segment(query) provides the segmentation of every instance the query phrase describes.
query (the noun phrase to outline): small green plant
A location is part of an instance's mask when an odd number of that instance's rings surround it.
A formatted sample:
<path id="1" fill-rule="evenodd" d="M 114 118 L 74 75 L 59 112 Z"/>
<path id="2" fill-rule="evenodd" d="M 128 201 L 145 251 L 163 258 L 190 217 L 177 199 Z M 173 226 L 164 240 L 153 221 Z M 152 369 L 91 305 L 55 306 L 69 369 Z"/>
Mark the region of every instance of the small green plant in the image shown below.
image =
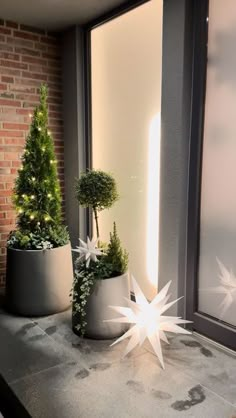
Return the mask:
<path id="1" fill-rule="evenodd" d="M 86 267 L 86 261 L 80 261 L 79 258 L 75 261 L 75 272 L 72 296 L 73 310 L 73 314 L 76 318 L 77 323 L 76 328 L 80 335 L 84 336 L 87 324 L 86 319 L 86 306 L 93 287 L 97 280 L 104 280 L 124 274 L 127 270 L 128 266 L 128 253 L 122 249 L 120 240 L 117 233 L 116 223 L 113 223 L 113 233 L 110 234 L 110 241 L 107 247 L 104 247 L 104 254 L 100 256 L 97 262 L 90 262 L 89 267 Z"/>
<path id="2" fill-rule="evenodd" d="M 94 215 L 96 226 L 97 239 L 99 237 L 98 213 L 106 208 L 110 208 L 118 198 L 117 186 L 115 181 L 111 174 L 98 170 L 90 170 L 87 172 L 82 174 L 76 185 L 76 196 L 78 201 L 80 205 L 84 207 L 88 207 L 92 208 Z"/>
<path id="3" fill-rule="evenodd" d="M 34 232 L 27 230 L 20 230 L 12 231 L 9 236 L 7 243 L 9 248 L 31 250 L 42 250 L 54 248 L 62 246 L 67 244 L 69 240 L 69 235 L 66 227 L 60 225 L 54 227 L 50 226 L 47 228 L 35 228 Z"/>
<path id="4" fill-rule="evenodd" d="M 122 248 L 120 239 L 118 236 L 117 231 L 116 224 L 114 221 L 113 226 L 113 233 L 110 233 L 110 240 L 106 254 L 107 254 L 104 261 L 105 261 L 106 265 L 110 265 L 112 270 L 110 276 L 111 277 L 119 276 L 119 275 L 123 274 L 127 271 L 128 263 L 128 255 L 127 251 Z"/>

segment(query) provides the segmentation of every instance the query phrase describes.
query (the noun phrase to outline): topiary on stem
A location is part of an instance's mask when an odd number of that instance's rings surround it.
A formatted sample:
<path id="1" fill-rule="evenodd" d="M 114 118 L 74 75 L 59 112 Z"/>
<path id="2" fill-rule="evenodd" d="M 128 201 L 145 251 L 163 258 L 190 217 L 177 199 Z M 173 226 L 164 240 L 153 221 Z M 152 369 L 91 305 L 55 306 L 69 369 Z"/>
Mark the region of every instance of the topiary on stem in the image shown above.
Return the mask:
<path id="1" fill-rule="evenodd" d="M 99 238 L 98 213 L 106 208 L 110 208 L 118 198 L 117 186 L 115 180 L 112 175 L 103 171 L 97 170 L 90 170 L 87 172 L 82 174 L 76 185 L 76 196 L 78 201 L 80 205 L 84 207 L 88 207 L 92 208 L 94 215 L 96 226 L 96 230 L 98 240 Z"/>

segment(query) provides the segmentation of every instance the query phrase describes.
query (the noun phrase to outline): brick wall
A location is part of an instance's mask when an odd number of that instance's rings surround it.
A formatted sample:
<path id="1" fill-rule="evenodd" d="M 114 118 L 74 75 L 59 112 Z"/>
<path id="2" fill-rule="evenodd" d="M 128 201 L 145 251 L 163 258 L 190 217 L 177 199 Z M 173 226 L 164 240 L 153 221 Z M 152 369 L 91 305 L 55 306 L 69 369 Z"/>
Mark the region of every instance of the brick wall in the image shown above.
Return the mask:
<path id="1" fill-rule="evenodd" d="M 11 22 L 0 20 L 0 287 L 4 286 L 6 262 L 6 241 L 8 234 L 15 226 L 15 213 L 12 206 L 11 199 L 12 189 L 20 162 L 20 157 L 24 148 L 25 138 L 28 132 L 30 121 L 29 114 L 38 103 L 39 93 L 39 87 L 42 82 L 47 82 L 49 89 L 49 127 L 53 135 L 58 164 L 58 169 L 63 193 L 63 133 L 62 110 L 61 63 L 61 53 L 60 36 L 55 34 L 49 34 L 44 31 Z"/>

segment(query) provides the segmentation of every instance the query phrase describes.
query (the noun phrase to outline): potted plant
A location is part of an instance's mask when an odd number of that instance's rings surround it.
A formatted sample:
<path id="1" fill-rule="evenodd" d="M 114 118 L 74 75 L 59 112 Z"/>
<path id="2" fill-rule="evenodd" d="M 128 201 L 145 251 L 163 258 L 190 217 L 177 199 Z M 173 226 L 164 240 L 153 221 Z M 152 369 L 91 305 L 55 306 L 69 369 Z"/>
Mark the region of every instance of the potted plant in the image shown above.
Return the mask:
<path id="1" fill-rule="evenodd" d="M 40 105 L 35 108 L 22 159 L 22 166 L 20 167 L 13 192 L 13 201 L 17 214 L 17 229 L 11 232 L 7 244 L 6 304 L 8 309 L 18 314 L 25 315 L 47 315 L 67 309 L 70 304 L 69 294 L 73 279 L 73 275 L 70 240 L 66 227 L 62 223 L 61 196 L 52 138 L 51 134 L 48 129 L 47 87 L 43 84 L 40 89 Z"/>
<path id="2" fill-rule="evenodd" d="M 91 170 L 86 173 L 82 174 L 77 184 L 76 191 L 78 202 L 84 207 L 92 208 L 95 220 L 97 239 L 91 239 L 87 238 L 87 243 L 80 239 L 81 246 L 74 250 L 81 254 L 75 261 L 75 270 L 73 290 L 72 305 L 73 312 L 72 319 L 72 326 L 75 333 L 82 336 L 99 339 L 107 339 L 117 337 L 127 330 L 127 324 L 104 322 L 105 319 L 112 319 L 116 316 L 115 312 L 110 309 L 108 305 L 120 305 L 124 306 L 125 298 L 130 298 L 129 279 L 127 271 L 128 263 L 128 255 L 126 251 L 122 249 L 121 243 L 117 233 L 116 223 L 113 224 L 113 231 L 110 235 L 110 241 L 108 245 L 101 242 L 99 235 L 98 213 L 106 208 L 110 208 L 118 198 L 117 190 L 115 180 L 110 174 L 97 170 Z"/>

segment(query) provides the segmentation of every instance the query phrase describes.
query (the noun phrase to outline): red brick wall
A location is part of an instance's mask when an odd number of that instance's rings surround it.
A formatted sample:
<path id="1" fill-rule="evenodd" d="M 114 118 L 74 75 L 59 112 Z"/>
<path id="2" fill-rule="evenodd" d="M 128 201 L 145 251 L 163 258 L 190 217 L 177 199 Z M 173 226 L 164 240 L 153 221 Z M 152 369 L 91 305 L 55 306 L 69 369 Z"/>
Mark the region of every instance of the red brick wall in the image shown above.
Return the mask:
<path id="1" fill-rule="evenodd" d="M 53 136 L 58 162 L 58 167 L 63 193 L 63 132 L 62 109 L 61 62 L 61 53 L 60 36 L 55 34 L 49 34 L 44 31 L 11 22 L 0 20 L 0 287 L 4 286 L 6 262 L 6 241 L 8 234 L 15 227 L 15 213 L 12 206 L 11 199 L 12 189 L 20 162 L 20 157 L 24 148 L 25 138 L 28 132 L 30 121 L 29 114 L 38 102 L 39 85 L 43 82 L 47 82 L 49 89 L 49 126 Z"/>

